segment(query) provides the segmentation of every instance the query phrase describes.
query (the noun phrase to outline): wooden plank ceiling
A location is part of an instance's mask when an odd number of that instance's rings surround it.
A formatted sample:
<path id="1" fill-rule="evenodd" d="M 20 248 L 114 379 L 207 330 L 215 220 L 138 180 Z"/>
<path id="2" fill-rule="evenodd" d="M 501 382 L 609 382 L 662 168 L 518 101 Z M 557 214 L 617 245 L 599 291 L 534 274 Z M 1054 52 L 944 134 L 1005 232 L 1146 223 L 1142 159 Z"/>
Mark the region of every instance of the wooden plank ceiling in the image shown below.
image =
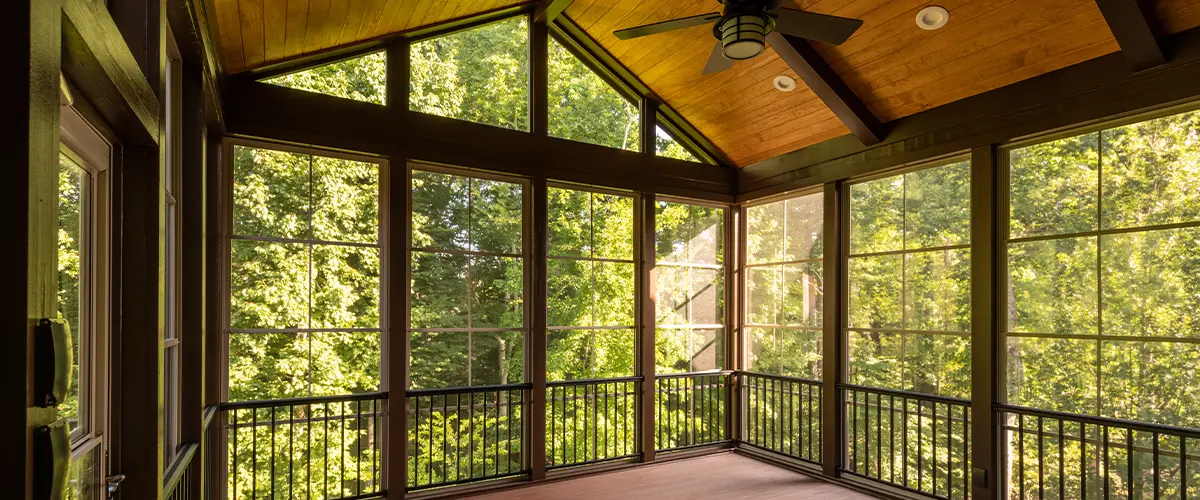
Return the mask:
<path id="1" fill-rule="evenodd" d="M 797 0 L 783 5 L 810 11 L 862 19 L 865 25 L 840 47 L 813 43 L 832 69 L 879 120 L 886 122 L 1120 50 L 1095 0 L 875 0 Z M 709 139 L 736 165 L 743 166 L 843 135 L 850 132 L 802 82 L 794 92 L 780 93 L 771 85 L 777 75 L 796 75 L 772 50 L 717 75 L 700 74 L 715 42 L 707 25 L 623 42 L 611 35 L 617 29 L 721 10 L 716 0 L 575 0 L 564 12 Z M 529 1 L 516 0 L 207 0 L 215 13 L 225 62 L 231 74 L 290 58 Z M 1153 9 L 1165 33 L 1173 33 L 1200 26 L 1200 3 L 1195 0 L 1158 0 Z M 951 16 L 948 24 L 938 31 L 924 31 L 915 25 L 916 12 L 930 4 L 945 6 Z"/>

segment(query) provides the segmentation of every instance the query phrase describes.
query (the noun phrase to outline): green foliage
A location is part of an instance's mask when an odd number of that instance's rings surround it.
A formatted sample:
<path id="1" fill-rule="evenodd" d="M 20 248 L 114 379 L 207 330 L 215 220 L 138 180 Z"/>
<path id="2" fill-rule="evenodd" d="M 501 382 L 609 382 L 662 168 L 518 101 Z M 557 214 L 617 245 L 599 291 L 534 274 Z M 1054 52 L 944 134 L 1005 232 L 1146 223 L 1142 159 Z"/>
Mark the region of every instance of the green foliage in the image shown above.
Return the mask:
<path id="1" fill-rule="evenodd" d="M 67 418 L 70 429 L 74 430 L 79 426 L 86 410 L 80 402 L 81 385 L 86 380 L 80 370 L 81 354 L 86 354 L 87 340 L 92 331 L 86 313 L 90 308 L 91 294 L 88 290 L 87 272 L 92 254 L 91 226 L 93 222 L 90 211 L 91 202 L 91 175 L 64 154 L 60 154 L 57 185 L 58 196 L 57 253 L 57 300 L 58 316 L 66 321 L 71 333 L 73 356 L 70 384 L 65 399 L 59 403 L 59 413 Z"/>
<path id="2" fill-rule="evenodd" d="M 658 373 L 693 372 L 724 368 L 724 332 L 723 328 L 725 303 L 724 258 L 724 209 L 661 201 L 656 206 L 656 324 L 656 364 Z"/>
<path id="3" fill-rule="evenodd" d="M 548 94 L 549 132 L 551 136 L 587 142 L 630 151 L 639 151 L 639 110 L 634 104 L 615 90 L 554 39 L 549 42 L 548 76 L 549 84 Z"/>
<path id="4" fill-rule="evenodd" d="M 263 80 L 264 83 L 382 105 L 386 104 L 386 56 L 384 52 L 378 52 Z"/>
<path id="5" fill-rule="evenodd" d="M 411 110 L 523 131 L 529 130 L 529 30 L 526 16 L 514 18 L 412 44 L 410 51 L 411 76 L 409 106 Z"/>

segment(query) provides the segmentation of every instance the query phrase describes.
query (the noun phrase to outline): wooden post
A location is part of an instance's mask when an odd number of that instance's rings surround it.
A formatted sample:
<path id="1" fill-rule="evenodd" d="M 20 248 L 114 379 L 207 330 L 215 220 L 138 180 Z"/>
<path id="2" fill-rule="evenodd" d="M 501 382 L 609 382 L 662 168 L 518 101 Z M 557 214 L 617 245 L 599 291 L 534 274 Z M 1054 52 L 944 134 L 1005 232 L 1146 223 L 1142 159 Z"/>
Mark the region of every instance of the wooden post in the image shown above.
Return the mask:
<path id="1" fill-rule="evenodd" d="M 19 0 L 9 4 L 0 38 L 6 50 L 0 52 L 0 59 L 7 68 L 18 68 L 0 102 L 9 131 L 0 137 L 12 166 L 4 183 L 0 184 L 0 207 L 5 215 L 7 231 L 11 238 L 27 237 L 26 244 L 17 242 L 8 247 L 0 269 L 5 277 L 0 287 L 0 323 L 8 334 L 5 347 L 0 353 L 0 374 L 6 382 L 0 386 L 0 455 L 5 465 L 0 469 L 6 497 L 21 500 L 31 499 L 32 473 L 32 426 L 40 424 L 26 410 L 33 405 L 31 352 L 33 328 L 39 318 L 52 316 L 56 313 L 57 247 L 57 179 L 59 147 L 59 78 L 62 6 L 58 0 Z M 54 418 L 54 413 L 45 413 L 48 419 Z"/>
<path id="2" fill-rule="evenodd" d="M 745 301 L 742 293 L 745 274 L 746 257 L 739 243 L 746 241 L 747 227 L 744 205 L 738 205 L 729 207 L 725 220 L 726 234 L 726 260 L 725 287 L 727 291 L 727 318 L 728 332 L 726 368 L 738 372 L 746 370 L 744 353 L 745 347 Z M 727 382 L 726 399 L 729 405 L 726 421 L 729 440 L 740 441 L 743 437 L 743 412 L 745 408 L 741 399 L 742 383 L 740 376 L 730 376 Z"/>
<path id="3" fill-rule="evenodd" d="M 181 220 L 180 260 L 178 264 L 180 272 L 180 352 L 181 356 L 180 443 L 201 443 L 203 436 L 206 346 L 205 341 L 207 299 L 206 288 L 207 257 L 205 204 L 206 198 L 207 140 L 203 65 L 194 63 L 183 63 L 181 73 L 182 102 L 181 125 L 181 147 L 182 163 L 180 171 L 178 203 Z M 202 485 L 200 481 L 187 482 L 191 497 L 200 499 Z M 205 463 L 204 451 L 201 447 L 193 459 Z"/>
<path id="4" fill-rule="evenodd" d="M 386 72 L 387 76 L 385 84 L 386 102 L 387 107 L 396 115 L 405 115 L 409 109 L 409 89 L 411 65 L 410 41 L 405 38 L 400 38 L 389 43 L 386 49 Z M 400 158 L 393 158 L 393 160 L 403 160 Z"/>
<path id="5" fill-rule="evenodd" d="M 828 477 L 838 477 L 840 472 L 844 439 L 843 393 L 836 385 L 846 379 L 847 336 L 843 334 L 846 321 L 847 283 L 845 254 L 848 248 L 848 228 L 843 227 L 843 221 L 848 220 L 849 212 L 848 204 L 842 198 L 842 182 L 825 184 L 823 198 L 824 233 L 823 278 L 825 285 L 823 305 L 821 432 L 822 441 L 821 460 L 823 472 Z"/>
<path id="6" fill-rule="evenodd" d="M 654 97 L 648 96 L 643 96 L 639 104 L 640 117 L 640 128 L 639 132 L 640 138 L 641 153 L 645 155 L 652 156 L 656 156 L 656 138 L 657 118 L 659 103 Z"/>
<path id="7" fill-rule="evenodd" d="M 205 291 L 207 307 L 205 311 L 205 369 L 204 408 L 215 405 L 222 401 L 225 384 L 226 350 L 224 330 L 224 312 L 227 299 L 222 284 L 227 277 L 223 264 L 228 254 L 224 222 L 226 215 L 224 209 L 225 192 L 223 187 L 224 177 L 224 151 L 220 137 L 211 136 L 206 139 L 205 205 L 206 209 L 205 222 L 206 233 L 205 278 L 207 282 Z M 224 420 L 219 413 L 211 424 L 215 439 L 211 451 L 215 460 L 211 462 L 213 468 L 205 488 L 217 492 L 226 491 L 227 459 L 224 435 Z"/>
<path id="8" fill-rule="evenodd" d="M 997 273 L 998 260 L 1004 253 L 997 247 L 998 215 L 1001 209 L 996 196 L 997 188 L 1007 188 L 997 184 L 996 150 L 992 145 L 973 149 L 971 161 L 971 230 L 972 356 L 971 425 L 972 497 L 978 499 L 999 499 L 1000 467 L 1003 450 L 999 445 L 999 434 L 993 406 L 1002 394 L 1001 375 L 997 372 L 1003 365 L 998 363 L 1001 315 L 997 314 L 995 294 L 1002 293 L 997 287 L 1003 284 Z"/>
<path id="9" fill-rule="evenodd" d="M 383 346 L 387 349 L 382 361 L 386 371 L 382 386 L 388 393 L 385 447 L 386 487 L 389 498 L 404 498 L 407 481 L 407 402 L 406 395 L 409 363 L 408 352 L 410 260 L 409 255 L 411 236 L 409 217 L 411 204 L 409 167 L 403 158 L 394 158 L 381 170 L 381 191 L 387 195 L 381 197 L 384 202 L 381 212 L 389 215 L 383 220 L 383 231 L 386 272 L 384 291 L 386 306 Z"/>
<path id="10" fill-rule="evenodd" d="M 639 235 L 637 246 L 639 254 L 640 266 L 637 276 L 637 296 L 636 301 L 640 308 L 637 318 L 638 346 L 636 354 L 637 374 L 643 377 L 638 398 L 638 418 L 640 433 L 640 443 L 643 462 L 654 462 L 656 449 L 655 434 L 656 427 L 655 410 L 656 384 L 655 380 L 656 362 L 655 358 L 656 312 L 656 289 L 654 280 L 656 260 L 656 201 L 653 193 L 641 193 L 638 213 L 635 213 L 635 234 Z"/>
<path id="11" fill-rule="evenodd" d="M 532 251 L 527 253 L 531 259 L 530 288 L 531 296 L 528 350 L 527 355 L 528 379 L 532 386 L 528 403 L 529 419 L 528 452 L 532 480 L 543 480 L 546 476 L 547 459 L 546 452 L 546 425 L 547 361 L 546 357 L 547 337 L 547 269 L 548 203 L 546 178 L 538 177 L 532 183 L 531 230 L 526 240 Z"/>
<path id="12" fill-rule="evenodd" d="M 548 135 L 548 99 L 549 79 L 548 75 L 549 43 L 548 25 L 546 19 L 534 20 L 530 23 L 530 87 L 529 91 L 530 99 L 530 130 L 533 135 L 543 137 Z"/>

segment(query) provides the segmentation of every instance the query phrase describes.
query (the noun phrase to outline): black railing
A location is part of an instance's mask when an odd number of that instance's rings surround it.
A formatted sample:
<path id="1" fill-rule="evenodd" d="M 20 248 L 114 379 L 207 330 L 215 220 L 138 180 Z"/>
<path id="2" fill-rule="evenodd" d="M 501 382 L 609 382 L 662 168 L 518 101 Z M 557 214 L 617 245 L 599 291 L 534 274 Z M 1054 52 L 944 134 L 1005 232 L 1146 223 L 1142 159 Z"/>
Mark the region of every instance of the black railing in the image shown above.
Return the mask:
<path id="1" fill-rule="evenodd" d="M 546 445 L 547 468 L 555 468 L 584 465 L 639 456 L 637 425 L 637 395 L 643 377 L 637 376 L 622 378 L 549 382 L 547 386 Z"/>
<path id="2" fill-rule="evenodd" d="M 844 471 L 854 476 L 880 482 L 914 493 L 937 498 L 968 498 L 971 491 L 966 479 L 970 477 L 970 401 L 963 399 L 851 385 L 840 385 L 844 391 L 847 439 L 846 443 Z"/>
<path id="3" fill-rule="evenodd" d="M 704 373 L 656 374 L 655 415 L 655 428 L 656 450 L 661 451 L 678 450 L 728 441 L 728 399 L 729 391 L 728 378 L 733 372 L 710 372 Z"/>
<path id="4" fill-rule="evenodd" d="M 529 472 L 525 449 L 525 418 L 530 384 L 503 385 L 440 389 L 407 390 L 408 454 L 406 490 L 413 491 L 523 475 Z"/>
<path id="5" fill-rule="evenodd" d="M 197 470 L 195 456 L 199 447 L 195 442 L 181 447 L 179 454 L 164 475 L 163 498 L 169 500 L 186 500 L 193 499 L 194 484 L 202 480 Z"/>
<path id="6" fill-rule="evenodd" d="M 743 372 L 741 376 L 742 399 L 745 410 L 742 442 L 746 444 L 816 464 L 820 464 L 821 446 L 821 424 L 822 398 L 820 381 L 775 375 Z"/>
<path id="7" fill-rule="evenodd" d="M 383 403 L 387 398 L 386 392 L 342 396 L 301 398 L 255 402 L 223 403 L 220 407 L 227 417 L 228 499 L 287 498 L 360 499 L 385 497 L 382 480 L 382 446 Z"/>
<path id="8" fill-rule="evenodd" d="M 1003 405 L 998 405 L 996 410 L 1007 452 L 1007 492 L 1009 498 L 1103 499 L 1164 498 L 1179 499 L 1200 498 L 1200 430 Z"/>
<path id="9" fill-rule="evenodd" d="M 201 484 L 202 498 L 209 500 L 214 500 L 221 498 L 216 487 L 217 472 L 220 462 L 216 452 L 219 448 L 217 439 L 218 433 L 214 424 L 219 410 L 217 405 L 206 407 L 202 421 L 201 456 Z"/>

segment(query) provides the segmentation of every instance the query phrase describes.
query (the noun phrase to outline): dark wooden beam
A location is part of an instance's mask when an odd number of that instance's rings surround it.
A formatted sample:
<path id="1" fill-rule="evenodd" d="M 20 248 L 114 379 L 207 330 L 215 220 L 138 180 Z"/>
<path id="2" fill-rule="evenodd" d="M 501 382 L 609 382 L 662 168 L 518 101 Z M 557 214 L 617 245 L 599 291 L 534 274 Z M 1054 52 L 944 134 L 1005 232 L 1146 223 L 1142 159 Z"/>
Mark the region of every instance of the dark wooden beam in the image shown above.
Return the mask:
<path id="1" fill-rule="evenodd" d="M 408 477 L 407 456 L 408 443 L 407 400 L 406 394 L 409 375 L 409 354 L 408 332 L 410 324 L 408 285 L 411 271 L 409 253 L 411 245 L 410 219 L 411 205 L 409 169 L 403 161 L 389 163 L 383 175 L 386 205 L 380 209 L 389 215 L 384 220 L 386 273 L 384 290 L 389 291 L 385 296 L 387 312 L 386 335 L 382 342 L 386 352 L 382 359 L 384 370 L 383 389 L 388 392 L 386 442 L 384 447 L 388 497 L 404 498 Z"/>
<path id="2" fill-rule="evenodd" d="M 643 97 L 639 104 L 639 126 L 640 144 L 641 152 L 645 155 L 654 156 L 657 154 L 656 147 L 656 142 L 657 114 L 660 107 L 660 103 L 652 97 Z"/>
<path id="3" fill-rule="evenodd" d="M 1158 42 L 1159 28 L 1152 9 L 1142 0 L 1095 0 L 1133 72 L 1141 71 L 1164 64 L 1167 60 Z"/>
<path id="4" fill-rule="evenodd" d="M 138 61 L 125 42 L 113 19 L 102 3 L 89 0 L 66 0 L 63 5 L 62 41 L 63 45 L 62 71 L 85 99 L 99 112 L 101 116 L 127 143 L 142 144 L 157 144 L 160 108 L 157 92 L 143 73 Z"/>
<path id="5" fill-rule="evenodd" d="M 0 136 L 0 140 L 10 165 L 5 181 L 0 184 L 0 211 L 6 215 L 6 234 L 17 241 L 6 249 L 6 257 L 0 261 L 0 271 L 5 278 L 0 286 L 0 324 L 7 333 L 4 349 L 0 351 L 0 375 L 6 382 L 0 385 L 0 449 L 3 465 L 0 470 L 6 497 L 18 500 L 30 500 L 32 493 L 32 429 L 57 419 L 55 411 L 34 409 L 31 356 L 33 331 L 37 318 L 56 316 L 57 278 L 57 180 L 59 149 L 59 65 L 61 50 L 61 2 L 53 0 L 19 0 L 7 4 L 4 18 L 0 23 L 0 41 L 5 49 L 0 52 L 0 63 L 15 73 L 7 78 L 6 90 L 0 98 L 0 116 L 4 116 L 7 132 Z"/>
<path id="6" fill-rule="evenodd" d="M 547 315 L 548 299 L 548 246 L 548 208 L 547 183 L 545 178 L 538 178 L 533 180 L 528 214 L 531 238 L 527 239 L 528 253 L 531 259 L 531 272 L 528 276 L 531 301 L 528 318 L 531 334 L 527 356 L 528 380 L 532 386 L 530 393 L 529 444 L 529 463 L 532 480 L 544 480 L 547 473 L 546 437 L 547 419 L 546 413 L 547 401 L 547 365 L 548 319 Z"/>
<path id="7" fill-rule="evenodd" d="M 540 0 L 537 4 L 534 11 L 534 17 L 535 21 L 539 21 L 552 22 L 570 6 L 574 0 Z"/>
<path id="8" fill-rule="evenodd" d="M 814 47 L 806 40 L 777 32 L 772 32 L 767 38 L 769 44 L 775 51 L 797 74 L 800 78 L 817 96 L 864 145 L 878 144 L 883 138 L 882 127 L 876 118 L 824 60 Z"/>
<path id="9" fill-rule="evenodd" d="M 207 126 L 205 112 L 205 78 L 203 65 L 185 62 L 181 66 L 182 110 L 180 114 L 182 143 L 181 148 L 182 161 L 179 175 L 177 201 L 180 217 L 180 259 L 177 265 L 180 273 L 180 351 L 181 355 L 180 444 L 202 443 L 205 385 L 212 383 L 205 375 L 207 309 L 216 305 L 207 302 L 207 241 L 206 220 Z M 185 482 L 192 498 L 200 498 L 202 485 L 200 481 Z M 207 460 L 206 451 L 202 446 L 193 460 Z"/>
<path id="10" fill-rule="evenodd" d="M 638 237 L 636 246 L 638 254 L 637 295 L 636 302 L 640 308 L 636 320 L 637 349 L 635 374 L 643 376 L 636 399 L 637 403 L 638 440 L 642 462 L 653 462 L 656 457 L 655 429 L 656 367 L 656 287 L 655 278 L 656 256 L 656 198 L 653 192 L 645 192 L 640 195 L 639 205 L 635 213 L 635 233 Z"/>
<path id="11" fill-rule="evenodd" d="M 823 281 L 826 285 L 823 296 L 822 361 L 822 374 L 821 435 L 832 437 L 823 440 L 820 453 L 823 473 L 829 477 L 836 477 L 840 474 L 844 429 L 843 393 L 836 384 L 847 380 L 848 335 L 844 334 L 848 301 L 845 253 L 849 242 L 848 229 L 841 223 L 848 220 L 849 211 L 847 203 L 842 199 L 843 187 L 841 183 L 829 183 L 824 186 L 823 199 L 823 230 L 825 246 L 823 257 Z"/>
<path id="12" fill-rule="evenodd" d="M 997 201 L 996 188 L 1007 189 L 997 183 L 996 150 L 992 145 L 973 149 L 971 160 L 971 289 L 972 305 L 971 350 L 972 354 L 970 451 L 972 468 L 971 493 L 972 498 L 999 498 L 1003 451 L 993 406 L 1000 401 L 1005 387 L 999 380 L 1004 365 L 999 363 L 1000 336 L 1003 320 L 998 321 L 996 294 L 1006 292 L 996 285 L 1005 281 L 996 268 L 1005 264 L 994 259 L 1005 254 L 998 246 L 998 213 L 1006 208 Z"/>
<path id="13" fill-rule="evenodd" d="M 397 115 L 386 107 L 250 81 L 230 81 L 228 94 L 227 127 L 233 135 L 272 139 L 304 145 L 314 145 L 383 156 L 452 165 L 466 165 L 531 177 L 541 176 L 561 180 L 719 201 L 731 201 L 736 170 L 653 156 L 551 137 L 540 137 L 529 133 L 414 112 Z"/>
<path id="14" fill-rule="evenodd" d="M 530 132 L 537 136 L 544 136 L 548 135 L 549 98 L 548 94 L 549 84 L 549 28 L 546 20 L 535 20 L 530 26 L 530 73 L 529 84 L 530 106 Z"/>
<path id="15" fill-rule="evenodd" d="M 1195 28 L 1163 39 L 1174 55 L 1171 61 L 1155 70 L 1131 74 L 1123 54 L 1111 54 L 887 123 L 889 134 L 885 142 L 868 148 L 851 135 L 833 139 L 742 168 L 739 172 L 739 200 L 747 200 L 869 173 L 903 164 L 963 153 L 973 148 L 1055 130 L 1139 114 L 1151 109 L 1167 107 L 1200 99 L 1200 87 L 1193 83 L 1200 80 L 1200 29 Z"/>

